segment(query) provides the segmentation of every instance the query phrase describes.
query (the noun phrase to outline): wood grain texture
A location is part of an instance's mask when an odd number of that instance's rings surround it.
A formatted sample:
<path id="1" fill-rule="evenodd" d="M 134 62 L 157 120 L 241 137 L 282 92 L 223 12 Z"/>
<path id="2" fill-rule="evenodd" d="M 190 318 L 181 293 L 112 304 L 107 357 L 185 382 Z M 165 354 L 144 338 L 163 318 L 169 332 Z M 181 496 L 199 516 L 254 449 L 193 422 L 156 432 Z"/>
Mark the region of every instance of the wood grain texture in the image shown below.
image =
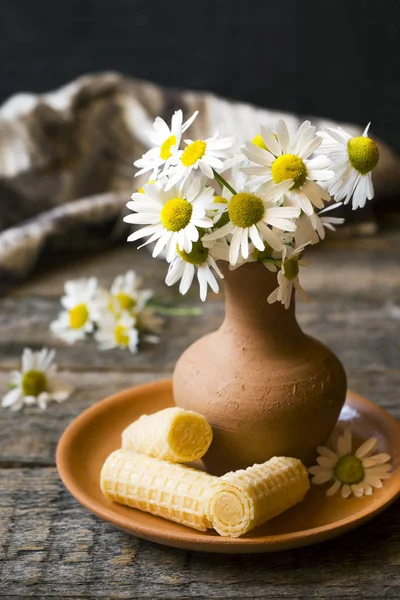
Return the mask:
<path id="1" fill-rule="evenodd" d="M 150 598 L 336 598 L 399 598 L 400 580 L 398 573 L 398 550 L 400 542 L 400 517 L 397 506 L 393 506 L 362 528 L 341 538 L 315 546 L 269 555 L 247 555 L 229 556 L 187 552 L 146 542 L 120 532 L 91 514 L 65 492 L 54 468 L 1 470 L 0 475 L 3 482 L 0 500 L 2 508 L 0 566 L 3 570 L 0 595 L 45 597 Z"/>
<path id="2" fill-rule="evenodd" d="M 133 246 L 123 246 L 100 256 L 76 257 L 60 268 L 61 257 L 55 257 L 28 282 L 0 301 L 0 390 L 6 390 L 9 369 L 18 367 L 22 347 L 50 345 L 58 350 L 58 360 L 69 382 L 73 382 L 78 390 L 70 400 L 60 405 L 52 404 L 45 413 L 32 407 L 16 414 L 0 408 L 0 597 L 11 600 L 18 598 L 132 598 L 136 600 L 154 598 L 235 598 L 239 599 L 284 598 L 297 599 L 320 598 L 400 598 L 400 522 L 398 502 L 367 525 L 339 539 L 312 547 L 271 555 L 228 556 L 186 552 L 149 543 L 124 534 L 87 512 L 64 489 L 56 473 L 54 455 L 59 436 L 77 414 L 100 399 L 122 388 L 168 376 L 178 356 L 194 339 L 218 326 L 223 317 L 222 293 L 202 305 L 194 288 L 185 298 L 164 286 L 165 262 L 152 260 L 146 251 L 137 252 Z M 303 281 L 314 301 L 310 304 L 298 303 L 299 321 L 305 330 L 330 346 L 344 362 L 349 378 L 349 387 L 380 404 L 400 420 L 400 234 L 392 233 L 369 239 L 337 240 L 310 254 Z M 157 346 L 146 345 L 136 357 L 121 351 L 99 353 L 93 343 L 65 346 L 50 336 L 48 325 L 59 311 L 59 299 L 65 279 L 96 274 L 108 285 L 116 274 L 132 267 L 142 274 L 146 285 L 156 290 L 157 301 L 163 305 L 202 308 L 201 316 L 166 317 L 162 343 Z"/>

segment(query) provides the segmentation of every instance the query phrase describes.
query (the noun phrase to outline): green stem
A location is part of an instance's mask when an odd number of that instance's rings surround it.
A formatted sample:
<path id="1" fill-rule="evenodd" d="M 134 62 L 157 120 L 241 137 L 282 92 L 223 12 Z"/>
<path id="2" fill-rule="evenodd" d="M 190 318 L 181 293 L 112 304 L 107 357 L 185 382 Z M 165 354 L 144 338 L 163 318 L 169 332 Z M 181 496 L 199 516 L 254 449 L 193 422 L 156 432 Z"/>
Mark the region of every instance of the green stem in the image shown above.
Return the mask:
<path id="1" fill-rule="evenodd" d="M 199 316 L 203 314 L 202 309 L 197 307 L 171 307 L 155 304 L 150 305 L 158 314 L 168 316 Z"/>
<path id="2" fill-rule="evenodd" d="M 213 169 L 215 180 L 220 184 L 222 188 L 225 187 L 234 195 L 238 194 L 237 193 L 227 182 L 222 176 Z"/>

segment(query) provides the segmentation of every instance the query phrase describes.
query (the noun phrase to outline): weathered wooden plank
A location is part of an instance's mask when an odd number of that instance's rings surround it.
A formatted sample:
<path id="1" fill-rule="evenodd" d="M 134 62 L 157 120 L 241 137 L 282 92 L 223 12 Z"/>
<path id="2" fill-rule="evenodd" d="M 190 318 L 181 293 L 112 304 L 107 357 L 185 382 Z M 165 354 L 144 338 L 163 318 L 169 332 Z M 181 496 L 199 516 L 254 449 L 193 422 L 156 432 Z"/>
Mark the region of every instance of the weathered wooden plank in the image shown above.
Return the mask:
<path id="1" fill-rule="evenodd" d="M 74 416 L 99 399 L 119 389 L 169 374 L 181 351 L 195 339 L 218 326 L 223 317 L 222 294 L 201 305 L 195 288 L 184 298 L 164 284 L 166 263 L 152 259 L 147 252 L 126 244 L 107 253 L 75 258 L 64 264 L 62 255 L 53 256 L 31 280 L 0 301 L 0 390 L 6 390 L 9 369 L 17 367 L 24 345 L 36 348 L 48 345 L 58 348 L 58 362 L 71 372 L 65 376 L 79 387 L 78 393 L 65 404 L 51 405 L 45 413 L 33 407 L 16 414 L 0 409 L 0 464 L 8 467 L 0 471 L 0 594 L 2 598 L 166 598 L 363 598 L 400 598 L 400 525 L 398 503 L 365 527 L 338 540 L 314 547 L 268 556 L 220 556 L 182 552 L 141 541 L 119 532 L 86 512 L 64 490 L 53 467 L 55 447 L 61 432 Z M 298 303 L 298 316 L 304 329 L 331 347 L 343 361 L 349 376 L 349 387 L 379 403 L 400 419 L 398 392 L 400 381 L 400 233 L 364 239 L 334 239 L 309 254 L 310 267 L 304 271 L 303 283 L 316 301 L 309 305 Z M 68 347 L 53 339 L 47 327 L 59 310 L 58 300 L 66 279 L 97 274 L 108 286 L 115 275 L 133 267 L 144 276 L 145 285 L 154 289 L 159 301 L 165 304 L 203 308 L 201 317 L 167 317 L 161 345 L 155 347 L 147 345 L 136 357 L 120 350 L 100 354 L 92 343 Z M 11 468 L 26 464 L 42 468 Z"/>
<path id="2" fill-rule="evenodd" d="M 50 403 L 47 410 L 43 411 L 37 407 L 26 407 L 20 412 L 13 412 L 0 408 L 0 465 L 8 467 L 18 465 L 31 466 L 49 465 L 54 467 L 56 446 L 61 435 L 64 430 L 74 418 L 84 410 L 98 401 L 125 388 L 142 384 L 165 377 L 165 374 L 127 373 L 92 373 L 70 373 L 64 373 L 65 382 L 76 387 L 75 393 L 63 404 Z M 8 382 L 8 376 L 4 371 L 0 376 L 0 390 L 6 390 Z"/>
<path id="3" fill-rule="evenodd" d="M 15 413 L 0 408 L 0 466 L 55 466 L 55 451 L 58 440 L 64 430 L 74 417 L 99 400 L 124 388 L 165 377 L 165 373 L 134 373 L 118 372 L 96 373 L 85 372 L 80 374 L 70 373 L 65 375 L 66 381 L 76 386 L 78 390 L 69 400 L 62 404 L 51 403 L 45 413 L 36 407 L 25 407 L 22 412 Z M 349 387 L 373 400 L 391 412 L 400 421 L 400 406 L 398 400 L 398 391 L 400 387 L 400 370 L 366 368 L 358 372 L 350 373 Z M 8 382 L 8 373 L 0 372 L 0 390 L 5 390 Z"/>
<path id="4" fill-rule="evenodd" d="M 66 368 L 82 369 L 89 367 L 135 371 L 152 370 L 170 370 L 178 357 L 190 343 L 208 331 L 215 329 L 222 322 L 223 306 L 221 302 L 211 301 L 203 306 L 204 316 L 166 316 L 160 344 L 144 343 L 140 352 L 135 355 L 123 350 L 99 352 L 94 340 L 69 346 L 56 339 L 49 330 L 49 323 L 56 318 L 59 310 L 58 300 L 51 298 L 5 298 L 0 300 L 0 367 L 5 368 L 14 368 L 24 347 L 29 346 L 33 348 L 52 347 L 58 349 L 58 361 Z M 200 304 L 198 299 L 195 303 L 185 299 L 179 306 L 191 308 Z"/>
<path id="5" fill-rule="evenodd" d="M 329 598 L 398 598 L 400 594 L 400 580 L 398 568 L 400 557 L 400 515 L 398 503 L 364 527 L 339 539 L 315 546 L 266 556 L 258 555 L 226 556 L 181 551 L 142 541 L 121 532 L 94 517 L 65 492 L 53 468 L 0 470 L 0 571 L 0 595 L 15 597 L 140 598 Z"/>
<path id="6" fill-rule="evenodd" d="M 222 302 L 211 300 L 201 306 L 202 316 L 170 316 L 165 318 L 165 325 L 160 345 L 145 344 L 141 352 L 134 356 L 123 350 L 99 352 L 94 342 L 80 343 L 70 347 L 54 338 L 49 329 L 49 323 L 58 313 L 58 302 L 51 298 L 28 298 L 7 298 L 0 300 L 0 369 L 16 368 L 23 348 L 28 345 L 35 349 L 50 345 L 58 350 L 58 361 L 67 369 L 113 369 L 135 371 L 151 370 L 160 371 L 170 371 L 185 348 L 201 336 L 217 328 L 222 321 L 224 311 Z M 297 310 L 300 323 L 306 332 L 330 346 L 342 359 L 348 369 L 376 365 L 392 369 L 399 368 L 399 333 L 400 329 L 399 308 L 395 303 L 396 298 L 394 294 L 381 300 L 332 297 L 318 298 L 311 304 L 299 302 Z M 200 301 L 189 298 L 178 305 L 189 307 L 200 306 Z"/>

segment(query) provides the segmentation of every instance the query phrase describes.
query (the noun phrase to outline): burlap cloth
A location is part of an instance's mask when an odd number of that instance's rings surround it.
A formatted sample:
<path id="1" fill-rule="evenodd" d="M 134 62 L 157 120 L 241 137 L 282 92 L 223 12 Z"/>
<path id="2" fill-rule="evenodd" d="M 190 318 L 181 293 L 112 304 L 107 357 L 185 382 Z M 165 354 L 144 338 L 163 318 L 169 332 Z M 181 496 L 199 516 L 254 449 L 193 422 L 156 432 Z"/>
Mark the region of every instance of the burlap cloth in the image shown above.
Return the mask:
<path id="1" fill-rule="evenodd" d="M 269 110 L 227 100 L 208 93 L 165 89 L 147 82 L 133 80 L 114 73 L 84 76 L 56 91 L 41 95 L 17 94 L 0 106 L 0 294 L 12 283 L 26 276 L 46 252 L 72 251 L 104 246 L 121 241 L 129 232 L 122 221 L 122 213 L 130 195 L 143 181 L 133 179 L 133 161 L 150 147 L 145 132 L 158 114 L 169 121 L 174 110 L 182 108 L 186 117 L 198 108 L 201 112 L 191 128 L 191 138 L 208 136 L 218 129 L 222 134 L 233 135 L 240 141 L 253 137 L 259 130 L 260 122 L 272 126 L 283 117 L 293 131 L 307 115 L 298 116 Z M 377 196 L 395 193 L 400 186 L 399 180 L 400 160 L 386 145 L 379 141 L 381 159 L 373 178 Z M 330 126 L 335 123 L 319 119 L 311 119 L 317 127 Z M 363 128 L 345 124 L 356 136 Z"/>

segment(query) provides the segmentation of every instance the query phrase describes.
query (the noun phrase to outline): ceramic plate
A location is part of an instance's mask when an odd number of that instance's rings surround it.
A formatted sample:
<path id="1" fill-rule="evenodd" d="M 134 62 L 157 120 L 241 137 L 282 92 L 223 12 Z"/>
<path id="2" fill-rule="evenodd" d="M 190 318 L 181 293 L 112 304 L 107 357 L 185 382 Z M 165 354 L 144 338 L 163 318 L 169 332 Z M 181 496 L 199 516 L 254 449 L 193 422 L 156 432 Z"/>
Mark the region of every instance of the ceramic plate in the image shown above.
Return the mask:
<path id="1" fill-rule="evenodd" d="M 122 391 L 98 403 L 84 412 L 74 420 L 61 437 L 57 451 L 57 466 L 62 481 L 71 494 L 84 506 L 101 518 L 138 537 L 171 546 L 192 550 L 232 553 L 268 552 L 308 545 L 337 536 L 360 525 L 384 509 L 400 494 L 400 424 L 387 412 L 366 399 L 349 391 L 340 419 L 351 423 L 355 437 L 362 441 L 374 435 L 379 439 L 379 449 L 392 455 L 393 474 L 380 490 L 375 490 L 371 497 L 344 499 L 338 494 L 330 498 L 325 496 L 326 486 L 312 486 L 304 501 L 271 521 L 240 538 L 224 538 L 212 531 L 203 533 L 143 512 L 109 501 L 102 495 L 99 485 L 99 477 L 102 464 L 108 455 L 120 446 L 120 436 L 123 429 L 130 423 L 144 413 L 149 414 L 173 405 L 171 380 L 165 380 Z"/>

